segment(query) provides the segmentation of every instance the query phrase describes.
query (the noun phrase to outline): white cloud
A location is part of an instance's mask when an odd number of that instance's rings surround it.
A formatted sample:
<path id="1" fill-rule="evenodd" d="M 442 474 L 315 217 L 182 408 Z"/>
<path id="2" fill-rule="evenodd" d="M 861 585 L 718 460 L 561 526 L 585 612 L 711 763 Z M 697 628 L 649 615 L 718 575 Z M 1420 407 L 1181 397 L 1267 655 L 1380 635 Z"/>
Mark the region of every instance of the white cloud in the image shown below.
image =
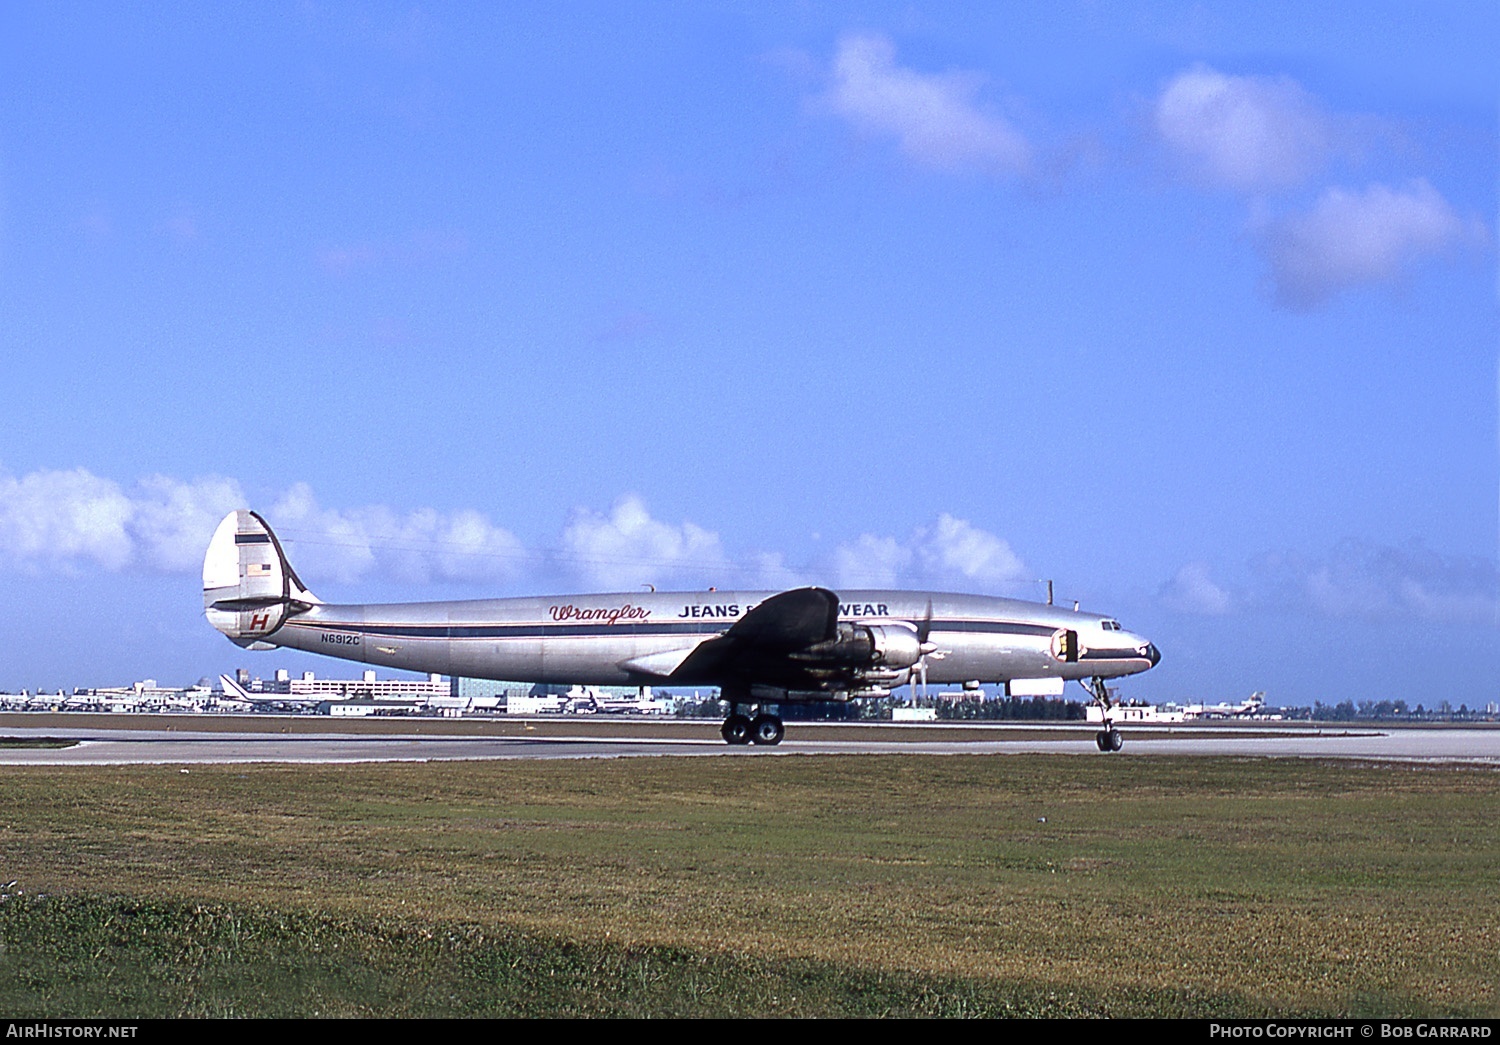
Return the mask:
<path id="1" fill-rule="evenodd" d="M 243 502 L 242 492 L 234 481 L 215 477 L 187 483 L 161 476 L 147 477 L 130 490 L 80 468 L 69 471 L 40 470 L 19 478 L 0 476 L 0 554 L 28 569 L 50 568 L 72 572 L 88 562 L 115 572 L 135 565 L 171 572 L 197 569 L 209 538 L 222 515 Z"/>
<path id="2" fill-rule="evenodd" d="M 839 40 L 832 68 L 832 86 L 822 101 L 866 134 L 894 137 L 903 153 L 923 165 L 950 170 L 977 170 L 990 173 L 1022 173 L 1030 167 L 1032 152 L 1027 140 L 1003 117 L 983 111 L 974 100 L 983 77 L 972 73 L 924 74 L 896 65 L 894 45 L 880 35 L 850 35 Z"/>
<path id="3" fill-rule="evenodd" d="M 314 577 L 327 576 L 346 584 L 371 573 L 418 584 L 434 581 L 500 581 L 516 577 L 534 557 L 529 555 L 519 539 L 472 509 L 446 513 L 423 507 L 403 514 L 381 505 L 344 510 L 321 508 L 308 484 L 297 483 L 275 502 L 266 517 L 289 548 L 289 556 L 305 581 L 316 589 Z"/>
<path id="4" fill-rule="evenodd" d="M 688 580 L 711 582 L 722 577 L 729 565 L 718 535 L 687 521 L 676 527 L 652 518 L 639 496 L 627 495 L 618 499 L 607 516 L 588 509 L 578 509 L 564 531 L 558 561 L 565 571 L 588 584 L 621 589 L 635 589 L 645 584 L 667 585 Z"/>
<path id="5" fill-rule="evenodd" d="M 236 480 L 213 477 L 186 484 L 160 475 L 146 478 L 138 484 L 131 529 L 136 539 L 138 554 L 156 568 L 168 572 L 193 572 L 201 567 L 207 543 L 221 519 L 229 512 L 244 505 L 245 496 Z"/>
<path id="6" fill-rule="evenodd" d="M 217 476 L 186 482 L 165 476 L 148 476 L 129 488 L 80 468 L 69 471 L 40 470 L 18 478 L 0 475 L 0 557 L 26 570 L 74 572 L 91 567 L 113 571 L 140 569 L 192 574 L 199 569 L 210 537 L 224 514 L 249 503 L 238 481 Z M 380 506 L 341 511 L 321 508 L 307 484 L 295 484 L 266 513 L 289 548 L 301 574 L 348 582 L 375 572 L 422 584 L 431 580 L 494 580 L 516 575 L 528 556 L 518 540 L 471 510 L 445 514 L 425 508 L 402 515 Z"/>
<path id="7" fill-rule="evenodd" d="M 1221 615 L 1229 612 L 1233 603 L 1230 594 L 1211 579 L 1207 565 L 1200 562 L 1185 564 L 1160 591 L 1159 595 L 1169 606 L 1186 612 L 1210 615 Z"/>
<path id="8" fill-rule="evenodd" d="M 1398 190 L 1378 183 L 1362 191 L 1332 187 L 1324 191 L 1309 211 L 1286 217 L 1267 226 L 1263 243 L 1277 300 L 1294 308 L 1310 308 L 1347 289 L 1364 284 L 1388 283 L 1399 279 L 1423 257 L 1443 252 L 1467 240 L 1482 239 L 1483 231 L 1475 222 L 1465 223 L 1442 196 L 1424 180 L 1419 179 Z"/>
<path id="9" fill-rule="evenodd" d="M 913 556 L 910 547 L 891 537 L 863 534 L 852 542 L 841 545 L 835 550 L 833 558 L 833 575 L 837 586 L 863 588 L 891 588 L 897 586 L 900 578 L 909 571 Z"/>
<path id="10" fill-rule="evenodd" d="M 1500 604 L 1500 573 L 1493 559 L 1444 555 L 1414 542 L 1402 547 L 1381 546 L 1346 539 L 1325 556 L 1309 557 L 1286 553 L 1266 555 L 1255 566 L 1261 602 L 1311 611 L 1322 616 L 1379 620 L 1416 619 L 1452 623 L 1492 623 Z"/>
<path id="11" fill-rule="evenodd" d="M 749 566 L 746 572 L 747 584 L 756 588 L 775 590 L 780 590 L 807 585 L 811 582 L 806 574 L 787 565 L 783 554 L 778 552 L 757 552 L 749 555 Z"/>
<path id="12" fill-rule="evenodd" d="M 850 587 L 951 586 L 992 589 L 1030 580 L 1025 566 L 1006 541 L 961 519 L 944 513 L 931 525 L 917 528 L 904 542 L 892 537 L 864 534 L 834 551 L 831 571 L 838 585 Z"/>
<path id="13" fill-rule="evenodd" d="M 133 558 L 133 543 L 128 527 L 135 507 L 116 484 L 80 468 L 69 471 L 36 471 L 20 478 L 0 477 L 0 549 L 8 558 L 23 565 L 73 568 L 84 559 L 110 570 L 123 569 Z"/>
<path id="14" fill-rule="evenodd" d="M 1231 76 L 1200 64 L 1179 74 L 1165 87 L 1157 101 L 1154 114 L 1157 133 L 1203 178 L 1242 191 L 1255 191 L 1297 184 L 1322 168 L 1334 150 L 1334 122 L 1313 97 L 1288 77 Z"/>
<path id="15" fill-rule="evenodd" d="M 393 579 L 417 586 L 435 581 L 545 583 L 562 579 L 590 588 L 634 590 L 648 583 L 659 587 L 711 585 L 779 590 L 811 582 L 810 572 L 788 566 L 782 553 L 761 551 L 730 558 L 718 534 L 688 521 L 676 525 L 653 518 L 640 496 L 620 497 L 607 514 L 578 508 L 552 550 L 529 549 L 513 534 L 472 509 L 444 512 L 429 508 L 399 512 L 380 504 L 349 509 L 324 507 L 306 482 L 290 486 L 264 512 L 304 581 L 317 592 L 319 581 L 348 584 L 369 578 Z M 147 477 L 129 488 L 81 469 L 35 472 L 17 479 L 0 474 L 0 559 L 29 571 L 143 570 L 195 574 L 214 529 L 226 513 L 249 503 L 239 482 L 218 476 L 187 482 L 160 475 Z M 906 539 L 866 534 L 837 548 L 820 573 L 844 587 L 940 586 L 982 591 L 1027 580 L 1025 567 L 1004 539 L 944 513 L 931 524 L 915 529 Z"/>
<path id="16" fill-rule="evenodd" d="M 959 580 L 988 585 L 1000 585 L 1027 579 L 1025 568 L 1006 541 L 963 520 L 945 514 L 940 515 L 935 524 L 921 531 L 914 548 L 917 565 L 920 575 L 933 581 Z"/>

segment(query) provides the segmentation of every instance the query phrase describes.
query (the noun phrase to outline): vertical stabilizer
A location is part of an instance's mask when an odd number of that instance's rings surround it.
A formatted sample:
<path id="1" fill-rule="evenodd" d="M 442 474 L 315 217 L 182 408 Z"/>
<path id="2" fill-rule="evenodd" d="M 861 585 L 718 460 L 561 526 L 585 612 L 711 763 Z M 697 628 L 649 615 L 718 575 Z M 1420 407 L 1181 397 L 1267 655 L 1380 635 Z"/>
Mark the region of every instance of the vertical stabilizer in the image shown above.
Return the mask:
<path id="1" fill-rule="evenodd" d="M 276 535 L 257 513 L 242 509 L 227 514 L 214 533 L 205 556 L 203 574 L 205 616 L 215 628 L 240 645 L 274 645 L 263 641 L 278 629 L 288 616 L 303 611 L 321 602 L 307 590 L 287 561 Z"/>
<path id="2" fill-rule="evenodd" d="M 249 702 L 254 700 L 248 691 L 235 680 L 226 674 L 220 674 L 220 681 L 221 687 L 226 699 Z"/>

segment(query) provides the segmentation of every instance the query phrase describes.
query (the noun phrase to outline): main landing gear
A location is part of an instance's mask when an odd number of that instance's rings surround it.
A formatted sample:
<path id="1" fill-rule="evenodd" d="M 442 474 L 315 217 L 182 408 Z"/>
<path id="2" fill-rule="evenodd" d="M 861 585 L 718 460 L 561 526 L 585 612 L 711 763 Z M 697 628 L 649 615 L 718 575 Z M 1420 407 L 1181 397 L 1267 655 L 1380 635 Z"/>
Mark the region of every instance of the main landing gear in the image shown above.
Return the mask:
<path id="1" fill-rule="evenodd" d="M 785 729 L 781 718 L 777 715 L 760 712 L 751 717 L 741 712 L 739 703 L 731 702 L 731 712 L 720 728 L 722 737 L 729 745 L 742 745 L 753 743 L 757 745 L 774 746 L 780 743 L 784 736 Z"/>
<path id="2" fill-rule="evenodd" d="M 1105 728 L 1096 734 L 1096 745 L 1101 752 L 1118 752 L 1123 746 L 1123 738 L 1110 719 L 1111 702 L 1104 678 L 1096 676 L 1086 685 L 1093 698 L 1093 702 L 1102 708 Z"/>

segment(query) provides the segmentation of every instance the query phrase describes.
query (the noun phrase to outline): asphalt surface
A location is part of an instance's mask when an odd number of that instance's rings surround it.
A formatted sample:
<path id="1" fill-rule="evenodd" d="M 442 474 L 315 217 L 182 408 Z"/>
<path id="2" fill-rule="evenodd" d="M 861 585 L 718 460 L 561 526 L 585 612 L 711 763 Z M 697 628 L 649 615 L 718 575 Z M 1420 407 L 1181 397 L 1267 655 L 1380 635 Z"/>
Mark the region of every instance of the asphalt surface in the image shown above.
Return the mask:
<path id="1" fill-rule="evenodd" d="M 262 720 L 237 732 L 216 721 L 214 730 L 192 729 L 192 718 L 157 729 L 113 728 L 89 723 L 86 714 L 80 722 L 29 726 L 0 723 L 0 765 L 214 764 L 259 762 L 318 763 L 449 760 L 562 759 L 661 756 L 762 757 L 803 754 L 1066 754 L 1091 757 L 1144 757 L 1166 755 L 1339 758 L 1359 760 L 1488 764 L 1500 768 L 1500 728 L 1338 728 L 1292 725 L 1140 727 L 1122 729 L 1126 744 L 1120 754 L 1104 755 L 1094 746 L 1094 727 L 1080 726 L 840 726 L 790 723 L 783 743 L 776 747 L 730 747 L 717 738 L 711 727 L 684 730 L 642 728 L 642 722 L 591 722 L 587 735 L 547 735 L 549 724 L 507 723 L 523 736 L 424 735 L 394 719 L 385 721 L 382 732 L 298 732 Z M 68 747 L 22 746 L 48 741 L 66 742 Z"/>

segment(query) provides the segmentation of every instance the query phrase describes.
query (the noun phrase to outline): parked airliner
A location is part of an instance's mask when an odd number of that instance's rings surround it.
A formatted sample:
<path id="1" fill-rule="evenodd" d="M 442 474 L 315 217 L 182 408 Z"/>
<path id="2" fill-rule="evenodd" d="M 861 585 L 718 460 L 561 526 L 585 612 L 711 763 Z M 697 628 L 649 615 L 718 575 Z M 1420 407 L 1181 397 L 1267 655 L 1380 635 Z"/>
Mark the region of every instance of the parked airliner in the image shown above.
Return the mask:
<path id="1" fill-rule="evenodd" d="M 242 509 L 225 516 L 210 542 L 202 570 L 207 621 L 238 645 L 253 650 L 292 648 L 391 668 L 495 680 L 588 685 L 718 686 L 729 707 L 721 732 L 728 744 L 779 744 L 785 732 L 778 706 L 794 702 L 839 701 L 882 695 L 917 679 L 939 683 L 1005 683 L 1017 680 L 1078 680 L 1105 709 L 1105 728 L 1095 739 L 1101 751 L 1119 750 L 1122 741 L 1110 718 L 1106 680 L 1149 670 L 1161 659 L 1155 645 L 1107 617 L 1019 600 L 924 591 L 797 589 L 792 590 L 622 593 L 422 603 L 334 605 L 310 593 L 289 563 L 280 542 L 260 514 Z"/>

